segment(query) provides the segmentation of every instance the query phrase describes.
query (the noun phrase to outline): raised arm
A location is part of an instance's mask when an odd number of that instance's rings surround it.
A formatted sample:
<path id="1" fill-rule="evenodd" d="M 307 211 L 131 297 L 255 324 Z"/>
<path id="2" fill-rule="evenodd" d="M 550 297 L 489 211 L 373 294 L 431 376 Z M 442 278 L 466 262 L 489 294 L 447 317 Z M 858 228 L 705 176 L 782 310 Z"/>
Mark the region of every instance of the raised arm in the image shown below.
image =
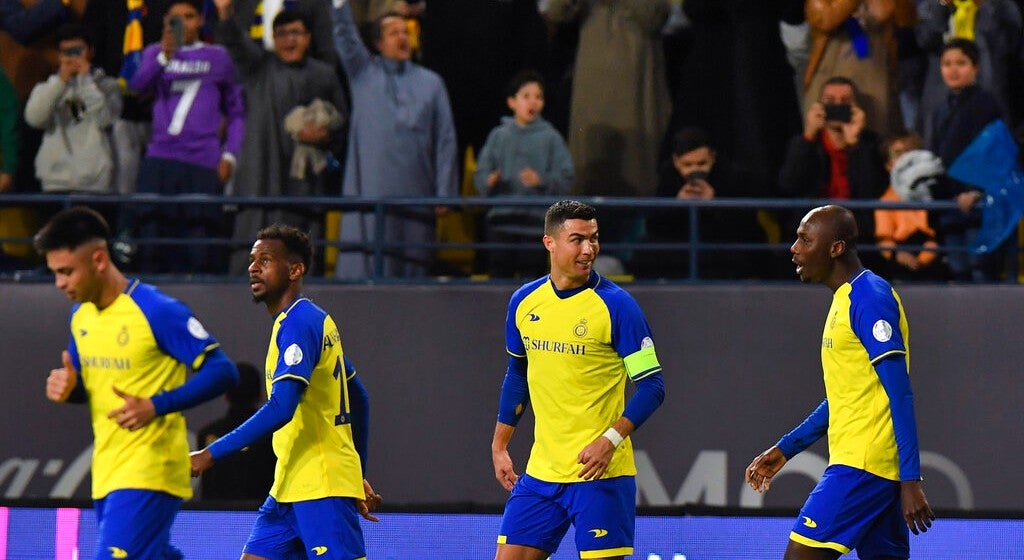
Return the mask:
<path id="1" fill-rule="evenodd" d="M 333 20 L 334 24 L 334 44 L 343 66 L 350 81 L 355 81 L 371 60 L 371 55 L 361 38 L 356 24 L 352 15 L 351 7 L 346 0 L 334 0 Z"/>

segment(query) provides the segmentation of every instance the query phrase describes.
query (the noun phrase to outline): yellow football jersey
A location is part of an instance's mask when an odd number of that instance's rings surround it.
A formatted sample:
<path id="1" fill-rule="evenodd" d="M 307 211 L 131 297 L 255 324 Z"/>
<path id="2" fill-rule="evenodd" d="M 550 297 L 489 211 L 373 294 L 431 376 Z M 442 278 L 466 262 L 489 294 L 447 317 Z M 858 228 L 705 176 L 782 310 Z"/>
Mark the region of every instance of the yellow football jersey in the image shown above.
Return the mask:
<path id="1" fill-rule="evenodd" d="M 522 287 L 512 297 L 506 323 L 506 347 L 510 355 L 527 358 L 527 381 L 535 418 L 535 439 L 526 472 L 535 478 L 549 482 L 579 482 L 578 452 L 597 438 L 622 415 L 625 404 L 625 385 L 627 378 L 636 381 L 660 371 L 649 326 L 640 308 L 630 295 L 610 281 L 593 273 L 589 282 L 582 288 L 561 292 L 545 277 Z M 627 437 L 617 448 L 603 477 L 636 475 L 631 439 Z"/>
<path id="2" fill-rule="evenodd" d="M 347 381 L 340 335 L 337 326 L 329 315 L 306 298 L 300 298 L 276 317 L 265 364 L 268 394 L 272 393 L 272 384 L 289 378 L 307 385 L 292 420 L 273 434 L 273 447 L 278 460 L 271 495 L 279 502 L 294 502 L 330 497 L 349 497 L 364 499 L 360 459 L 353 442 Z"/>

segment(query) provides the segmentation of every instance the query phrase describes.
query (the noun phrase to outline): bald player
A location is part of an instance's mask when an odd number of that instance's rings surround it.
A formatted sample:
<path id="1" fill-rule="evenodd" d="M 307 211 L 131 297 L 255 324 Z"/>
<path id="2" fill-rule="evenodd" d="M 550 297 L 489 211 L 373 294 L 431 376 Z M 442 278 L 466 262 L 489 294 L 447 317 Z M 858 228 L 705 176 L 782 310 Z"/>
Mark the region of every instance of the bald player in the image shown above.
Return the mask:
<path id="1" fill-rule="evenodd" d="M 806 420 L 753 460 L 746 470 L 745 479 L 756 491 L 768 491 L 773 476 L 794 456 L 828 434 L 829 464 L 817 486 L 806 501 L 795 524 L 784 556 L 786 560 L 832 560 L 855 549 L 861 559 L 904 559 L 909 557 L 909 530 L 916 534 L 928 530 L 934 517 L 921 486 L 920 459 L 909 373 L 909 333 L 906 315 L 899 296 L 885 280 L 863 267 L 856 250 L 857 224 L 850 210 L 833 205 L 812 209 L 801 221 L 791 250 L 797 274 L 803 282 L 823 283 L 835 293 L 825 322 L 821 350 L 826 398 Z"/>

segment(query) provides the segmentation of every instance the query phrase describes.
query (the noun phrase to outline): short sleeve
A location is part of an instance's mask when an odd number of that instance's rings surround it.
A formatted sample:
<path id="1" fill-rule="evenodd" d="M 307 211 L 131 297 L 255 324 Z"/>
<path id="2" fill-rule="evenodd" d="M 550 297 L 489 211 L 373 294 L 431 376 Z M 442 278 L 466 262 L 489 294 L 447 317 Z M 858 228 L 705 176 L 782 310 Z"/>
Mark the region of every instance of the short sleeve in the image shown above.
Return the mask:
<path id="1" fill-rule="evenodd" d="M 308 385 L 314 369 L 319 361 L 322 345 L 323 319 L 310 312 L 311 306 L 303 306 L 292 310 L 291 314 L 283 319 L 277 333 L 276 342 L 278 349 L 278 357 L 273 376 L 273 382 L 286 378 L 299 380 Z"/>
<path id="2" fill-rule="evenodd" d="M 151 286 L 140 285 L 132 293 L 132 297 L 146 317 L 158 346 L 163 351 L 194 370 L 199 368 L 205 358 L 207 352 L 220 345 L 207 331 L 186 305 L 160 292 Z"/>
<path id="3" fill-rule="evenodd" d="M 869 284 L 866 289 L 858 290 L 856 286 L 851 294 L 850 318 L 852 329 L 865 348 L 872 364 L 891 354 L 906 354 L 905 335 L 901 329 L 901 312 L 899 304 L 888 285 L 874 286 Z"/>

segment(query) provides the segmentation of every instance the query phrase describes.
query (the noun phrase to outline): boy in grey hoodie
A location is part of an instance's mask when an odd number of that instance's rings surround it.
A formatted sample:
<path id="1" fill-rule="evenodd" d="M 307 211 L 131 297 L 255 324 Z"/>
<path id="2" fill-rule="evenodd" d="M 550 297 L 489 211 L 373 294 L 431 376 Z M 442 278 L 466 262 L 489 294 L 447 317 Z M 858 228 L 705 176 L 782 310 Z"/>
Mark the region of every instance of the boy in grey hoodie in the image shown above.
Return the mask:
<path id="1" fill-rule="evenodd" d="M 474 178 L 474 185 L 479 193 L 486 196 L 553 196 L 569 194 L 573 179 L 573 163 L 564 139 L 541 115 L 544 105 L 544 85 L 539 73 L 525 70 L 512 79 L 508 91 L 507 103 L 514 115 L 503 118 L 501 124 L 491 131 L 480 153 Z M 536 242 L 542 237 L 546 206 L 494 206 L 485 214 L 486 241 L 493 243 L 513 243 Z M 547 271 L 547 257 L 532 244 L 526 248 L 489 250 L 488 272 L 492 277 L 539 276 Z"/>
<path id="2" fill-rule="evenodd" d="M 45 192 L 111 193 L 114 165 L 109 134 L 113 121 L 120 114 L 122 101 L 117 80 L 105 75 L 102 69 L 92 67 L 93 48 L 84 27 L 77 24 L 67 24 L 58 29 L 59 66 L 57 72 L 33 88 L 25 107 L 25 120 L 31 126 L 44 131 L 42 143 L 35 159 L 36 174 Z"/>

